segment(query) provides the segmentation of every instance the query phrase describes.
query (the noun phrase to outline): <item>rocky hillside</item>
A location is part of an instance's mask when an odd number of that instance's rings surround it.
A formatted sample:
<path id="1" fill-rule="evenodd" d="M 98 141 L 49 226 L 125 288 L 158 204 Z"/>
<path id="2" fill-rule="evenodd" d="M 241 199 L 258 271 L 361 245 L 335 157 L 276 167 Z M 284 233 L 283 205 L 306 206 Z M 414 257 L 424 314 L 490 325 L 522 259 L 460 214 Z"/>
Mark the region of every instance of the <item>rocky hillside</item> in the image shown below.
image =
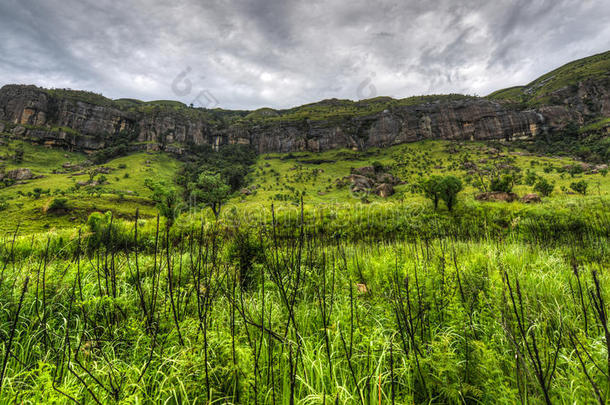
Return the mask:
<path id="1" fill-rule="evenodd" d="M 418 97 L 400 100 L 381 98 L 356 102 L 345 100 L 330 100 L 286 110 L 231 111 L 190 108 L 178 102 L 143 102 L 136 100 L 111 100 L 92 93 L 67 90 L 48 90 L 32 86 L 8 85 L 0 89 L 0 131 L 37 143 L 88 152 L 106 148 L 121 143 L 136 149 L 160 149 L 180 154 L 193 145 L 250 144 L 259 152 L 320 151 L 343 147 L 362 149 L 375 146 L 380 147 L 426 139 L 486 140 L 495 139 L 507 140 L 529 138 L 545 132 L 557 132 L 571 122 L 583 126 L 610 115 L 610 51 L 569 64 L 548 74 L 526 86 L 499 91 L 485 98 L 454 95 Z"/>

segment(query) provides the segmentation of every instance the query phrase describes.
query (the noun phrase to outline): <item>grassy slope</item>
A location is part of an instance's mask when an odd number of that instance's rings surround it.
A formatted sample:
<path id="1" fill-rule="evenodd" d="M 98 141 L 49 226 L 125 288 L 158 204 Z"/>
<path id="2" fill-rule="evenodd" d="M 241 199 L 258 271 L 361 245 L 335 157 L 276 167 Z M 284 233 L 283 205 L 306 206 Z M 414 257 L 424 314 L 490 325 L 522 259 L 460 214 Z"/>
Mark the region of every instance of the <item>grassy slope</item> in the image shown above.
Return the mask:
<path id="1" fill-rule="evenodd" d="M 384 203 L 396 203 L 404 201 L 427 203 L 421 195 L 414 193 L 412 187 L 420 178 L 435 174 L 452 174 L 467 180 L 467 172 L 460 167 L 460 160 L 466 156 L 475 163 L 489 157 L 488 146 L 483 143 L 469 142 L 458 144 L 445 141 L 426 141 L 380 149 L 372 149 L 362 152 L 344 149 L 317 153 L 271 154 L 261 155 L 248 178 L 249 188 L 257 188 L 251 196 L 237 194 L 227 205 L 239 210 L 254 211 L 264 207 L 268 208 L 272 202 L 277 206 L 291 206 L 297 203 L 302 194 L 307 205 L 360 205 L 363 195 L 353 195 L 347 187 L 337 188 L 335 181 L 349 174 L 352 169 L 380 162 L 405 183 L 395 187 L 396 194 L 386 200 L 372 194 L 365 197 L 369 202 Z M 39 231 L 50 228 L 66 228 L 85 221 L 90 212 L 112 210 L 119 216 L 132 217 L 138 207 L 144 216 L 155 216 L 156 210 L 149 199 L 149 192 L 142 184 L 147 177 L 171 182 L 180 166 L 179 162 L 164 154 L 139 153 L 115 159 L 104 165 L 115 169 L 106 176 L 108 183 L 93 193 L 89 187 L 73 188 L 77 182 L 87 180 L 89 175 L 53 174 L 66 162 L 78 163 L 86 159 L 85 155 L 49 149 L 26 144 L 24 162 L 17 164 L 9 159 L 5 160 L 6 170 L 22 167 L 30 168 L 35 174 L 45 176 L 0 190 L 0 196 L 9 200 L 9 207 L 0 216 L 0 228 L 7 230 L 13 229 L 19 222 L 24 231 Z M 544 172 L 545 167 L 559 168 L 574 163 L 572 159 L 525 155 L 519 151 L 504 147 L 502 153 L 513 158 L 524 174 L 528 169 L 556 183 L 555 192 L 544 201 L 560 201 L 582 197 L 565 193 L 561 188 L 569 188 L 570 183 L 581 178 L 588 180 L 590 195 L 610 195 L 610 177 L 599 174 L 581 174 L 573 178 L 568 174 L 555 171 Z M 70 202 L 71 210 L 63 215 L 44 214 L 44 207 L 62 190 Z M 461 199 L 472 200 L 479 190 L 466 182 Z M 534 187 L 523 184 L 516 186 L 515 191 L 521 195 L 532 192 Z M 37 198 L 29 195 L 37 188 L 51 191 Z M 0 147 L 0 155 L 8 155 L 15 144 Z"/>
<path id="2" fill-rule="evenodd" d="M 144 179 L 149 177 L 158 180 L 172 181 L 180 163 L 167 155 L 159 153 L 138 153 L 112 160 L 102 166 L 114 168 L 111 173 L 105 175 L 108 183 L 100 187 L 99 193 L 90 193 L 91 189 L 85 186 L 77 190 L 73 189 L 77 182 L 89 180 L 88 174 L 76 175 L 82 171 L 63 174 L 53 174 L 55 170 L 62 171 L 61 164 L 69 162 L 74 164 L 87 160 L 85 155 L 56 150 L 25 144 L 24 162 L 18 164 L 7 159 L 5 163 L 7 170 L 18 168 L 29 168 L 36 175 L 43 175 L 43 178 L 30 180 L 22 184 L 16 184 L 0 190 L 0 196 L 9 200 L 9 206 L 0 216 L 0 229 L 14 229 L 19 222 L 22 231 L 35 231 L 56 227 L 69 227 L 79 222 L 85 221 L 89 213 L 96 210 L 113 210 L 117 215 L 131 217 L 138 207 L 143 215 L 155 215 L 156 211 L 149 199 L 149 191 L 143 185 Z M 43 214 L 43 209 L 60 191 L 64 191 L 71 207 L 70 211 L 64 215 Z M 0 147 L 0 155 L 7 155 L 15 145 L 15 141 L 8 145 Z M 27 195 L 38 188 L 51 191 L 36 198 Z M 118 165 L 126 165 L 121 170 Z"/>
<path id="3" fill-rule="evenodd" d="M 548 99 L 549 94 L 566 86 L 575 84 L 583 80 L 590 78 L 608 77 L 610 73 L 610 51 L 602 53 L 574 61 L 560 67 L 538 78 L 525 86 L 518 86 L 500 90 L 491 93 L 488 97 L 492 99 L 519 102 L 525 101 L 528 105 L 532 106 L 544 104 Z"/>
<path id="4" fill-rule="evenodd" d="M 359 152 L 348 150 L 338 150 L 321 153 L 295 153 L 293 158 L 287 159 L 287 155 L 271 154 L 261 156 L 250 178 L 250 184 L 258 186 L 255 195 L 240 198 L 243 204 L 265 204 L 271 201 L 298 200 L 297 194 L 305 192 L 305 201 L 313 204 L 326 203 L 360 203 L 360 196 L 353 196 L 347 187 L 339 189 L 335 186 L 335 180 L 349 174 L 350 169 L 370 165 L 376 161 L 391 167 L 390 171 L 408 184 L 397 186 L 395 195 L 386 200 L 371 194 L 367 198 L 371 201 L 398 201 L 406 199 L 422 200 L 422 197 L 411 192 L 411 185 L 416 183 L 420 178 L 435 174 L 453 174 L 464 179 L 468 173 L 457 166 L 461 156 L 470 155 L 470 159 L 476 162 L 487 157 L 487 146 L 483 143 L 469 143 L 457 144 L 458 154 L 450 153 L 446 148 L 456 143 L 444 141 L 426 141 L 396 146 L 385 149 L 372 149 L 365 152 Z M 555 171 L 544 173 L 544 167 L 549 165 L 556 168 L 576 163 L 573 159 L 524 155 L 519 151 L 505 147 L 503 152 L 515 158 L 515 164 L 525 171 L 529 169 L 546 178 L 556 182 L 556 187 L 551 199 L 570 198 L 578 198 L 561 192 L 561 186 L 568 188 L 570 183 L 582 177 L 588 181 L 591 194 L 598 194 L 597 182 L 602 195 L 610 194 L 610 176 L 582 174 L 573 179 L 568 173 L 562 174 Z M 518 185 L 514 191 L 521 195 L 533 192 L 532 186 Z M 478 192 L 472 185 L 466 185 L 463 195 L 470 198 Z M 308 160 L 325 160 L 329 162 L 319 164 L 301 163 Z"/>

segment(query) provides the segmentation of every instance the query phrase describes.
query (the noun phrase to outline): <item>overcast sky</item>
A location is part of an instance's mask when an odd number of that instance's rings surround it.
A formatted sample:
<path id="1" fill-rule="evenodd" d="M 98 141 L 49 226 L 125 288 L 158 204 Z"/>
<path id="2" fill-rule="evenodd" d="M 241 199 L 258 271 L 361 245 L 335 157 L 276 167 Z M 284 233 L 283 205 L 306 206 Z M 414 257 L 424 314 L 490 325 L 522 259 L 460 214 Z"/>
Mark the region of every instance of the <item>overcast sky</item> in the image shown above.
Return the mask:
<path id="1" fill-rule="evenodd" d="M 566 62 L 610 49 L 610 1 L 606 0 L 409 0 L 387 1 L 355 0 L 316 1 L 262 0 L 0 0 L 0 84 L 23 83 L 42 86 L 91 90 L 112 98 L 175 99 L 201 106 L 246 109 L 265 107 L 284 108 L 330 98 L 360 99 L 383 95 L 399 98 L 422 94 L 457 93 L 484 95 L 496 89 L 525 83 Z"/>

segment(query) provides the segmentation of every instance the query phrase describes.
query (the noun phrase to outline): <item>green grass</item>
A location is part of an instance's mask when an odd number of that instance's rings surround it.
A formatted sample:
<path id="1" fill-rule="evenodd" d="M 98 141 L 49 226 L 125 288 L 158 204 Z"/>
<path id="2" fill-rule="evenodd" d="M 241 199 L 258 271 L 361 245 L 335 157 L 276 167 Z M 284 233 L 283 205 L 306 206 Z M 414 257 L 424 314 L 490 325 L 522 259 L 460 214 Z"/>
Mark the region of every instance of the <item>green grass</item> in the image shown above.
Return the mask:
<path id="1" fill-rule="evenodd" d="M 45 177 L 0 189 L 0 196 L 10 204 L 0 215 L 0 361 L 6 359 L 0 403 L 257 403 L 298 404 L 543 403 L 546 393 L 551 403 L 587 403 L 596 388 L 609 395 L 606 345 L 602 322 L 593 308 L 608 296 L 610 253 L 610 178 L 601 174 L 568 174 L 562 168 L 578 163 L 571 159 L 529 155 L 511 145 L 498 143 L 430 141 L 359 151 L 345 149 L 316 153 L 267 154 L 259 156 L 247 181 L 258 188 L 251 196 L 233 196 L 216 222 L 209 208 L 183 213 L 168 231 L 163 217 L 159 223 L 143 179 L 172 181 L 183 164 L 164 153 L 137 153 L 108 161 L 107 183 L 93 193 L 73 185 L 89 176 L 58 172 L 64 163 L 83 163 L 88 156 L 24 144 L 24 161 L 16 164 L 11 157 L 17 143 L 13 141 L 0 147 L 6 169 L 25 167 Z M 464 160 L 485 167 L 500 153 L 509 164 L 556 182 L 555 192 L 538 204 L 477 202 Z M 354 195 L 346 188 L 337 188 L 334 183 L 355 168 L 379 163 L 404 182 L 390 198 Z M 466 185 L 453 212 L 433 209 L 431 202 L 414 192 L 412 185 L 432 174 L 460 176 Z M 590 182 L 588 196 L 571 195 L 561 189 L 582 178 Z M 45 207 L 66 194 L 69 212 L 45 213 Z M 535 375 L 534 338 L 546 384 L 541 387 Z M 522 183 L 514 188 L 519 195 L 531 192 L 533 186 Z M 35 189 L 52 190 L 35 198 Z"/>
<path id="2" fill-rule="evenodd" d="M 276 110 L 269 108 L 261 108 L 250 113 L 242 119 L 237 119 L 238 123 L 256 122 L 257 123 L 288 122 L 332 120 L 339 120 L 375 114 L 387 109 L 391 109 L 396 107 L 411 106 L 434 102 L 444 102 L 471 99 L 476 97 L 457 94 L 449 94 L 447 95 L 433 95 L 417 96 L 401 99 L 394 99 L 390 97 L 379 97 L 357 101 L 336 99 L 331 99 L 283 110 Z"/>
<path id="3" fill-rule="evenodd" d="M 493 99 L 510 101 L 515 102 L 524 102 L 529 106 L 538 106 L 549 102 L 549 94 L 564 87 L 577 84 L 579 82 L 591 78 L 610 78 L 610 51 L 573 61 L 554 70 L 538 78 L 525 86 L 519 86 L 501 90 L 491 93 L 488 97 Z"/>
<path id="4" fill-rule="evenodd" d="M 377 204 L 430 203 L 414 189 L 420 180 L 431 175 L 455 175 L 462 179 L 465 187 L 460 196 L 461 201 L 472 201 L 480 191 L 475 185 L 476 176 L 472 176 L 460 164 L 465 158 L 483 167 L 491 162 L 488 145 L 478 142 L 453 143 L 446 141 L 425 141 L 382 149 L 374 148 L 366 151 L 336 150 L 319 153 L 266 154 L 259 157 L 247 179 L 248 188 L 254 192 L 248 196 L 236 193 L 226 206 L 241 211 L 255 210 L 271 205 L 291 207 L 298 204 L 302 195 L 307 206 L 361 206 L 363 200 Z M 94 190 L 88 187 L 77 187 L 76 183 L 88 180 L 87 170 L 59 174 L 54 171 L 63 171 L 62 164 L 69 162 L 76 164 L 87 160 L 85 155 L 25 144 L 24 162 L 16 163 L 10 159 L 5 159 L 5 169 L 30 168 L 34 174 L 45 176 L 0 190 L 0 196 L 9 202 L 8 208 L 0 218 L 0 226 L 11 230 L 18 223 L 30 232 L 53 227 L 71 227 L 86 220 L 89 213 L 96 210 L 115 210 L 118 216 L 132 218 L 137 207 L 145 215 L 152 216 L 157 212 L 149 199 L 150 193 L 144 186 L 144 179 L 151 178 L 172 183 L 182 163 L 162 153 L 139 153 L 114 159 L 103 165 L 114 169 L 106 175 L 107 183 Z M 556 200 L 564 202 L 583 198 L 572 194 L 569 184 L 584 178 L 589 184 L 589 195 L 603 197 L 610 195 L 610 177 L 602 173 L 569 175 L 562 168 L 579 163 L 569 158 L 559 158 L 531 155 L 511 147 L 494 144 L 503 155 L 513 160 L 512 165 L 519 167 L 524 178 L 528 172 L 556 183 L 552 196 L 544 198 L 543 206 Z M 338 187 L 336 181 L 350 174 L 352 169 L 371 165 L 375 162 L 381 163 L 391 173 L 405 183 L 395 186 L 395 195 L 385 199 L 372 194 L 365 195 L 352 193 L 349 186 Z M 43 208 L 53 197 L 64 194 L 70 200 L 72 208 L 69 212 L 52 216 L 43 213 Z M 522 182 L 513 189 L 519 195 L 535 192 L 533 187 Z M 16 145 L 14 141 L 0 149 L 0 155 L 10 155 Z M 39 198 L 33 197 L 37 188 L 44 191 Z"/>
<path id="5" fill-rule="evenodd" d="M 579 133 L 584 133 L 595 132 L 603 129 L 610 126 L 610 117 L 608 118 L 604 118 L 589 124 L 580 128 L 579 129 Z"/>
<path id="6" fill-rule="evenodd" d="M 133 225 L 116 219 L 114 228 L 82 228 L 80 244 L 86 253 L 74 260 L 79 241 L 77 229 L 7 240 L 0 251 L 4 262 L 0 332 L 8 337 L 17 307 L 21 307 L 13 338 L 0 398 L 28 403 L 69 403 L 68 395 L 82 403 L 202 403 L 209 399 L 216 403 L 291 403 L 291 396 L 298 403 L 431 403 L 541 403 L 544 395 L 533 373 L 535 361 L 529 356 L 534 338 L 542 361 L 550 399 L 554 403 L 586 403 L 592 396 L 591 380 L 605 392 L 610 388 L 604 375 L 606 354 L 600 323 L 593 313 L 594 280 L 591 271 L 608 264 L 606 239 L 578 241 L 549 246 L 496 235 L 483 240 L 447 238 L 406 240 L 349 242 L 342 237 L 330 239 L 297 234 L 278 245 L 273 227 L 226 223 L 228 232 L 214 232 L 212 224 L 204 224 L 205 240 L 196 232 L 174 232 L 172 245 L 163 245 L 168 239 L 155 233 L 154 221 L 140 221 L 139 251 L 125 242 L 134 240 Z M 587 378 L 573 347 L 587 352 Z M 602 292 L 606 293 L 610 275 L 599 272 Z M 282 227 L 286 218 L 279 216 L 276 227 Z M 8 339 L 3 339 L 2 352 L 7 353 Z M 27 276 L 30 289 L 21 294 Z M 196 222 L 186 229 L 200 229 Z"/>
<path id="7" fill-rule="evenodd" d="M 144 179 L 151 178 L 172 183 L 181 164 L 175 159 L 163 153 L 138 153 L 112 160 L 102 165 L 113 169 L 110 173 L 104 175 L 107 179 L 107 184 L 102 185 L 95 190 L 87 186 L 78 188 L 77 183 L 89 179 L 88 171 L 99 166 L 86 167 L 81 170 L 66 172 L 62 167 L 63 163 L 81 164 L 87 159 L 86 155 L 24 144 L 24 160 L 20 164 L 9 159 L 5 161 L 5 170 L 20 168 L 29 168 L 34 174 L 43 178 L 29 180 L 22 184 L 15 184 L 0 190 L 0 196 L 10 204 L 0 217 L 0 227 L 4 229 L 14 229 L 18 224 L 24 232 L 32 232 L 52 228 L 72 227 L 77 223 L 84 223 L 91 212 L 113 210 L 120 217 L 133 217 L 136 209 L 140 209 L 143 215 L 153 216 L 157 213 L 149 198 L 150 192 L 144 185 Z M 68 197 L 70 210 L 61 214 L 44 214 L 44 208 L 55 195 Z M 12 142 L 0 148 L 0 155 L 10 155 L 17 142 Z M 44 190 L 40 197 L 31 196 L 37 189 Z"/>
<path id="8" fill-rule="evenodd" d="M 248 180 L 250 185 L 256 187 L 256 194 L 241 198 L 244 205 L 264 203 L 270 201 L 280 203 L 285 199 L 296 203 L 304 192 L 304 200 L 310 204 L 331 203 L 348 203 L 359 204 L 362 196 L 350 194 L 349 187 L 337 188 L 334 181 L 350 174 L 351 169 L 371 165 L 376 161 L 388 167 L 388 171 L 407 183 L 395 187 L 396 194 L 386 200 L 371 194 L 366 198 L 375 202 L 412 200 L 423 201 L 422 197 L 413 191 L 413 187 L 421 179 L 433 175 L 455 175 L 464 180 L 468 175 L 468 170 L 462 169 L 460 165 L 461 160 L 465 157 L 482 166 L 481 159 L 487 159 L 488 163 L 494 162 L 488 153 L 488 145 L 478 142 L 467 142 L 458 144 L 448 141 L 424 141 L 381 149 L 374 148 L 363 152 L 348 150 L 336 150 L 319 153 L 266 154 L 261 156 Z M 564 198 L 570 196 L 561 191 L 562 187 L 568 188 L 574 178 L 567 173 L 561 173 L 556 170 L 569 165 L 579 164 L 572 159 L 565 157 L 559 158 L 531 155 L 519 150 L 504 146 L 495 145 L 505 155 L 514 159 L 513 165 L 519 167 L 524 175 L 529 170 L 556 183 L 555 191 L 550 198 Z M 599 173 L 577 175 L 590 182 L 591 193 L 597 195 L 608 195 L 610 191 L 610 177 Z M 462 195 L 468 199 L 480 192 L 472 184 L 466 184 Z M 525 184 L 515 186 L 515 192 L 521 195 L 534 192 L 533 187 Z"/>

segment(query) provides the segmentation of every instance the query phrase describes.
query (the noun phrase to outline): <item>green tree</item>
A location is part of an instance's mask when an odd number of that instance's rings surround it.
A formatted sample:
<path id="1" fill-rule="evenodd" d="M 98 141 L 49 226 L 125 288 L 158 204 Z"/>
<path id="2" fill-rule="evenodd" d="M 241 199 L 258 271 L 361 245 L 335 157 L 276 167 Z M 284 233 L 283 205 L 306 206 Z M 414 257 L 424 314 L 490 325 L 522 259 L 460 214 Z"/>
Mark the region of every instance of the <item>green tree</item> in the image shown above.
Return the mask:
<path id="1" fill-rule="evenodd" d="M 23 143 L 19 143 L 15 148 L 13 159 L 16 163 L 20 163 L 23 161 L 25 152 Z"/>
<path id="2" fill-rule="evenodd" d="M 549 182 L 546 178 L 540 177 L 534 186 L 534 190 L 538 192 L 542 195 L 545 196 L 549 196 L 553 191 L 555 186 L 554 182 Z"/>
<path id="3" fill-rule="evenodd" d="M 180 199 L 177 190 L 173 187 L 169 186 L 164 182 L 156 182 L 151 179 L 146 179 L 144 184 L 148 189 L 152 191 L 152 199 L 155 203 L 156 207 L 161 215 L 166 218 L 168 227 L 171 227 L 181 210 Z"/>
<path id="4" fill-rule="evenodd" d="M 586 195 L 588 186 L 588 183 L 584 180 L 579 180 L 581 181 L 573 182 L 570 184 L 570 188 L 576 192 L 583 195 Z"/>
<path id="5" fill-rule="evenodd" d="M 217 219 L 219 216 L 222 205 L 228 200 L 231 192 L 231 187 L 225 183 L 220 174 L 216 174 L 209 172 L 202 172 L 195 182 L 189 184 L 190 196 L 192 200 L 205 206 L 209 206 Z"/>
<path id="6" fill-rule="evenodd" d="M 433 201 L 435 211 L 438 207 L 438 203 L 441 197 L 441 190 L 440 186 L 442 182 L 443 178 L 440 176 L 435 175 L 425 180 L 421 181 L 419 187 L 425 196 L 425 197 Z"/>
<path id="7" fill-rule="evenodd" d="M 440 197 L 445 203 L 449 211 L 453 211 L 452 210 L 454 206 L 457 201 L 457 195 L 463 188 L 461 180 L 454 176 L 450 175 L 441 179 L 440 186 Z"/>

